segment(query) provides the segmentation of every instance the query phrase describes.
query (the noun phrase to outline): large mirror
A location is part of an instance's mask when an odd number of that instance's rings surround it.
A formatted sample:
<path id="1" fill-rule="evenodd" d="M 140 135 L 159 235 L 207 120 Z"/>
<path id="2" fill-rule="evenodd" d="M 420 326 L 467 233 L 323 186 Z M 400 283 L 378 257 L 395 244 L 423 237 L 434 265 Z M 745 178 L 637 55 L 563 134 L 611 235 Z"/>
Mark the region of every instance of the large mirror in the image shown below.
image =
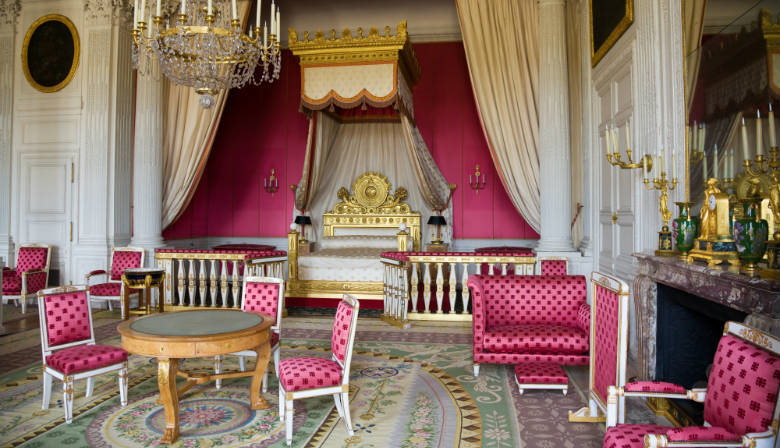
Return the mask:
<path id="1" fill-rule="evenodd" d="M 686 112 L 689 125 L 687 136 L 689 162 L 688 180 L 689 196 L 697 212 L 702 203 L 705 176 L 723 179 L 739 178 L 744 169 L 743 161 L 746 157 L 753 160 L 761 153 L 765 161 L 770 158 L 770 144 L 777 145 L 780 102 L 780 0 L 683 0 L 683 27 L 685 64 Z M 770 104 L 774 115 L 774 133 L 770 128 Z M 720 182 L 733 192 L 733 183 Z"/>

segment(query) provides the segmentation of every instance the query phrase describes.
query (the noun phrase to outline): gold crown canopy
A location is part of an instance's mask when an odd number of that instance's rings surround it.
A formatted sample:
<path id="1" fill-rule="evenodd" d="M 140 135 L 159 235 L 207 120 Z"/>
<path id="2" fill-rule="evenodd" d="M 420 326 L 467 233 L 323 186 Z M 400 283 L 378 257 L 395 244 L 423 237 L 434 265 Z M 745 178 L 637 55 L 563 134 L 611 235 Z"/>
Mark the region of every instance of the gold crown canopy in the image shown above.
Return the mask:
<path id="1" fill-rule="evenodd" d="M 402 187 L 397 188 L 394 194 L 390 194 L 392 185 L 385 176 L 374 172 L 367 172 L 356 179 L 352 186 L 354 192 L 351 196 L 345 187 L 339 189 L 337 196 L 342 202 L 335 205 L 331 213 L 336 214 L 411 214 L 410 206 L 403 202 L 407 197 L 407 190 Z"/>

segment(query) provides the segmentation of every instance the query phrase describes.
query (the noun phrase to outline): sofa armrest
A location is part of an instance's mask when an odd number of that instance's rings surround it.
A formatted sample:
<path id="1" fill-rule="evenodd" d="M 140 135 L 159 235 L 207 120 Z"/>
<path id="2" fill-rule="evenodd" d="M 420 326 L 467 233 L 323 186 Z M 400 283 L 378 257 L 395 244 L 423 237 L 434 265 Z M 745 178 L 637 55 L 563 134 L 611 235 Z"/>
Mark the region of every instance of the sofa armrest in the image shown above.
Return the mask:
<path id="1" fill-rule="evenodd" d="M 43 289 L 46 287 L 48 273 L 44 270 L 31 270 L 22 273 L 22 295 L 31 294 Z"/>
<path id="2" fill-rule="evenodd" d="M 477 275 L 470 275 L 467 281 L 467 285 L 471 293 L 472 309 L 473 348 L 473 353 L 481 353 L 483 350 L 483 343 L 484 333 L 486 329 L 486 321 L 485 292 L 481 276 Z"/>
<path id="3" fill-rule="evenodd" d="M 578 327 L 583 331 L 590 337 L 590 324 L 591 310 L 590 306 L 586 303 L 582 303 L 578 311 L 577 320 Z"/>

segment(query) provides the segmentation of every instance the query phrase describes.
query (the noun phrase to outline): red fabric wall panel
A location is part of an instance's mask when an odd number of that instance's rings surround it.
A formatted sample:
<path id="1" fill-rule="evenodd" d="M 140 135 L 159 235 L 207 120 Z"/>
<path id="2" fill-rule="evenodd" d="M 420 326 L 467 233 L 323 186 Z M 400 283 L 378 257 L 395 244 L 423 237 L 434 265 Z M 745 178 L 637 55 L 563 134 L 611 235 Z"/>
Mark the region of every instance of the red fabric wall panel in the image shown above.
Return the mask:
<path id="1" fill-rule="evenodd" d="M 308 124 L 306 117 L 298 111 L 300 90 L 300 71 L 296 59 L 285 51 L 280 79 L 271 84 L 264 84 L 231 91 L 206 169 L 192 201 L 181 217 L 164 231 L 164 237 L 169 239 L 211 236 L 282 237 L 288 231 L 293 211 L 293 195 L 288 185 L 298 182 L 304 161 Z M 460 42 L 416 44 L 414 48 L 422 69 L 422 78 L 415 90 L 415 118 L 423 136 L 446 179 L 459 185 L 453 197 L 455 210 L 454 223 L 454 238 L 539 238 L 514 208 L 497 178 L 476 112 L 463 48 Z M 468 187 L 468 178 L 477 163 L 487 178 L 485 189 L 477 193 Z M 263 181 L 269 177 L 271 167 L 275 169 L 279 187 L 274 195 L 264 192 Z"/>

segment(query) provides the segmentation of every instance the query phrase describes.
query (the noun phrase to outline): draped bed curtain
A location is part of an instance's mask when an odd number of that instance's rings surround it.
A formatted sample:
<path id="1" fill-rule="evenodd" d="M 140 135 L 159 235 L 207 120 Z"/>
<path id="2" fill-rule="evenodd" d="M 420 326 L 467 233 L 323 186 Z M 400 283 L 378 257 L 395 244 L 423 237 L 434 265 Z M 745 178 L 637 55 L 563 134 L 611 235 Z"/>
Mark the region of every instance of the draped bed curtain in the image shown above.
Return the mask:
<path id="1" fill-rule="evenodd" d="M 538 21 L 536 1 L 498 0 L 457 0 L 456 4 L 471 81 L 478 113 L 494 164 L 501 182 L 517 210 L 535 231 L 540 232 L 539 160 L 538 155 L 539 128 L 538 123 Z"/>
<path id="2" fill-rule="evenodd" d="M 429 240 L 431 233 L 426 228 L 427 217 L 442 212 L 449 225 L 442 227 L 442 237 L 446 240 L 451 240 L 452 207 L 447 202 L 449 191 L 448 184 L 433 160 L 417 128 L 409 118 L 402 114 L 400 121 L 340 123 L 326 112 L 315 111 L 310 121 L 309 137 L 302 176 L 296 190 L 296 214 L 304 212 L 311 217 L 312 223 L 306 234 L 309 239 L 320 240 L 322 230 L 322 214 L 330 210 L 338 203 L 337 192 L 342 186 L 351 191 L 352 184 L 357 177 L 368 171 L 377 172 L 387 177 L 392 184 L 392 194 L 399 187 L 404 187 L 409 195 L 406 201 L 413 210 L 421 213 L 423 225 L 422 241 Z"/>
<path id="3" fill-rule="evenodd" d="M 164 107 L 163 140 L 163 176 L 162 225 L 163 229 L 173 223 L 186 208 L 193 196 L 204 170 L 224 108 L 228 92 L 222 89 L 216 97 L 216 103 L 211 109 L 204 109 L 199 106 L 199 96 L 192 88 L 173 84 L 166 78 L 164 82 L 166 95 Z M 239 13 L 245 22 L 249 12 L 250 2 L 246 0 L 239 0 L 238 5 Z"/>

